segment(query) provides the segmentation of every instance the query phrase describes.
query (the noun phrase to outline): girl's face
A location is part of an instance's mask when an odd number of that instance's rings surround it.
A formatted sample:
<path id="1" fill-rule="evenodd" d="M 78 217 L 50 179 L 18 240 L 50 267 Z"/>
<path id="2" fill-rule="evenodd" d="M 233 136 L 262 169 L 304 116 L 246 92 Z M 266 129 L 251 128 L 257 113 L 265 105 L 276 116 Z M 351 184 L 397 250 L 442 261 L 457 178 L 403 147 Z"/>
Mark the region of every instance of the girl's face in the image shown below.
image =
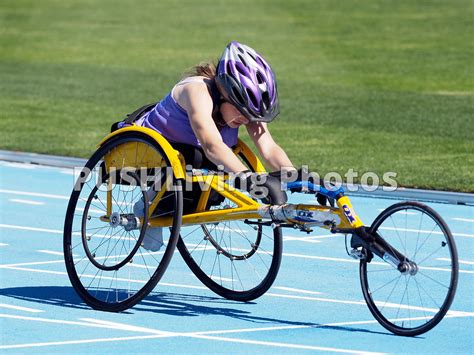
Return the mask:
<path id="1" fill-rule="evenodd" d="M 249 120 L 240 113 L 240 111 L 231 104 L 227 102 L 223 102 L 220 107 L 220 111 L 225 122 L 229 127 L 233 128 L 237 128 L 242 125 L 245 125 L 249 123 Z"/>

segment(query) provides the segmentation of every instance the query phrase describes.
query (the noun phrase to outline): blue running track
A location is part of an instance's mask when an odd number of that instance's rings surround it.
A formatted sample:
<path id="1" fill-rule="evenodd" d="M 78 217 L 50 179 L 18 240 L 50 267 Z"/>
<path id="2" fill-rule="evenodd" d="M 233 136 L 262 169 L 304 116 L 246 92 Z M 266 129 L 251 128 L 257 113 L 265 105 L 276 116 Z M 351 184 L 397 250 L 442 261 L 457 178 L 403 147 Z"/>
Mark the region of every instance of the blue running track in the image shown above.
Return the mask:
<path id="1" fill-rule="evenodd" d="M 460 267 L 458 291 L 448 316 L 430 332 L 414 338 L 395 337 L 376 322 L 366 306 L 360 289 L 357 262 L 346 255 L 343 238 L 318 230 L 310 236 L 291 230 L 284 230 L 284 255 L 279 275 L 273 287 L 261 298 L 245 304 L 220 298 L 203 286 L 176 253 L 165 275 L 152 294 L 132 309 L 118 314 L 92 310 L 77 296 L 68 279 L 62 255 L 62 232 L 66 208 L 74 178 L 72 170 L 31 165 L 0 162 L 0 350 L 1 354 L 34 352 L 51 353 L 95 353 L 100 354 L 117 352 L 134 353 L 300 353 L 316 352 L 333 353 L 474 353 L 474 306 L 473 301 L 474 279 L 474 207 L 467 206 L 429 203 L 444 218 L 453 232 L 459 253 Z M 385 208 L 398 201 L 386 199 L 353 197 L 352 202 L 362 220 L 369 224 Z M 312 196 L 292 196 L 292 203 L 298 198 L 306 200 Z"/>

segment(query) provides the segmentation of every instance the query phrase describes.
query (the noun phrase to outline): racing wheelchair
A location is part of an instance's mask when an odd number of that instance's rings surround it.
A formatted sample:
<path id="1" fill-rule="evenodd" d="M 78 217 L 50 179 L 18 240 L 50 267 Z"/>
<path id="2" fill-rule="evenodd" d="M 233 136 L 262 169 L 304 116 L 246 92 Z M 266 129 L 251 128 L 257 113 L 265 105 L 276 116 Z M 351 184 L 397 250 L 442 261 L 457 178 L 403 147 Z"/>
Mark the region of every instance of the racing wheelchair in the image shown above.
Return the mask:
<path id="1" fill-rule="evenodd" d="M 401 202 L 388 207 L 368 227 L 363 224 L 342 188 L 327 188 L 313 183 L 297 181 L 288 184 L 288 188 L 310 193 L 319 193 L 334 201 L 334 206 L 315 204 L 271 204 L 271 199 L 260 199 L 232 187 L 228 182 L 228 176 L 201 169 L 187 171 L 183 156 L 160 134 L 150 129 L 133 125 L 115 131 L 105 137 L 78 176 L 67 209 L 64 230 L 64 254 L 67 271 L 72 285 L 83 300 L 94 309 L 117 312 L 129 309 L 150 293 L 164 274 L 176 247 L 190 269 L 204 285 L 222 297 L 243 302 L 258 298 L 270 288 L 277 276 L 282 256 L 282 230 L 289 227 L 309 234 L 316 226 L 350 239 L 348 255 L 359 260 L 360 282 L 364 298 L 372 314 L 382 326 L 395 334 L 413 336 L 426 332 L 440 322 L 447 312 L 454 298 L 458 277 L 458 258 L 453 236 L 443 219 L 431 208 L 418 202 Z M 263 165 L 241 140 L 232 150 L 254 172 L 265 172 Z M 183 211 L 183 186 L 190 183 L 200 183 L 202 191 L 192 211 Z M 163 246 L 157 251 L 146 250 L 142 244 L 149 228 L 161 228 Z M 209 203 L 210 194 L 217 192 L 221 198 L 218 204 Z M 140 200 L 143 205 L 143 214 L 137 215 L 133 209 Z M 150 195 L 150 189 L 157 191 Z"/>

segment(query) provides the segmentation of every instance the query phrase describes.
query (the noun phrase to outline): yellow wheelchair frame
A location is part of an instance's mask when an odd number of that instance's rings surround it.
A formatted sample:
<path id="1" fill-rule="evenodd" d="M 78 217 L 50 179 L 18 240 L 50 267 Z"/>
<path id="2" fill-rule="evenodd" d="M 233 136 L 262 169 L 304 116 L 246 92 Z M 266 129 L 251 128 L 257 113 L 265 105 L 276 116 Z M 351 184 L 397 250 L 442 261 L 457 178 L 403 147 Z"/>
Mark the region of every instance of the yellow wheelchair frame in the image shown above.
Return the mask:
<path id="1" fill-rule="evenodd" d="M 182 220 L 182 226 L 246 219 L 261 219 L 263 215 L 259 213 L 260 204 L 240 191 L 228 185 L 225 180 L 226 176 L 218 175 L 189 175 L 185 173 L 185 162 L 181 154 L 171 146 L 167 140 L 157 132 L 147 128 L 136 126 L 130 126 L 113 132 L 106 137 L 99 145 L 122 133 L 129 132 L 137 132 L 146 134 L 151 137 L 162 147 L 172 166 L 174 178 L 201 183 L 203 192 L 201 195 L 195 212 L 183 215 Z M 313 212 L 329 212 L 336 216 L 335 220 L 340 221 L 338 225 L 327 225 L 321 224 L 320 227 L 328 229 L 335 227 L 339 229 L 358 228 L 364 225 L 353 209 L 350 199 L 346 196 L 342 196 L 336 200 L 337 208 L 317 205 L 299 204 L 295 206 L 298 210 Z M 106 169 L 141 168 L 153 168 L 162 166 L 161 158 L 157 159 L 140 151 L 144 149 L 138 145 L 131 145 L 127 148 L 131 151 L 124 155 L 123 150 L 119 153 L 111 152 L 105 161 Z M 234 148 L 234 153 L 238 156 L 242 156 L 254 172 L 265 173 L 265 168 L 259 159 L 241 139 Z M 169 227 L 173 221 L 168 217 L 161 217 L 153 218 L 152 213 L 166 191 L 166 186 L 169 186 L 169 182 L 165 182 L 153 200 L 150 204 L 148 224 L 152 227 Z M 219 210 L 205 210 L 211 190 L 214 190 L 235 204 L 238 207 Z M 112 212 L 112 199 L 110 196 L 107 200 L 108 216 L 103 217 L 103 221 L 108 221 L 108 217 Z M 302 225 L 304 222 L 294 219 L 290 219 L 286 222 Z M 142 161 L 136 161 L 136 155 L 145 157 Z M 136 154 L 137 149 L 140 153 Z"/>

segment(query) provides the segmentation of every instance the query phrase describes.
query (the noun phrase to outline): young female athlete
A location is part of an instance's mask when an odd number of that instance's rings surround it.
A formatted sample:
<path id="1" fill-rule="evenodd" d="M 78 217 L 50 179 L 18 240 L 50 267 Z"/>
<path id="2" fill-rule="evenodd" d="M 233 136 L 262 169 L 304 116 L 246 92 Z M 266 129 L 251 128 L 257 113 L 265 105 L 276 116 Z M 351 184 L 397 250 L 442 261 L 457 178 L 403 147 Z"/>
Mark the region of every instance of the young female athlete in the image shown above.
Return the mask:
<path id="1" fill-rule="evenodd" d="M 264 58 L 251 48 L 235 41 L 228 44 L 218 62 L 217 71 L 212 63 L 197 66 L 192 74 L 176 84 L 170 93 L 151 110 L 138 120 L 136 124 L 156 130 L 185 153 L 192 147 L 202 150 L 206 158 L 216 166 L 222 165 L 227 172 L 241 172 L 247 169 L 233 153 L 231 147 L 237 143 L 238 130 L 243 124 L 264 161 L 271 170 L 279 170 L 293 166 L 286 153 L 274 140 L 266 125 L 279 114 L 279 103 L 275 76 L 271 68 Z"/>
<path id="2" fill-rule="evenodd" d="M 256 181 L 255 177 L 232 151 L 231 147 L 237 144 L 239 126 L 244 126 L 268 168 L 273 171 L 294 170 L 292 163 L 285 152 L 274 140 L 266 124 L 273 120 L 279 113 L 279 102 L 275 76 L 270 66 L 263 57 L 250 47 L 234 41 L 228 44 L 219 60 L 216 69 L 212 63 L 197 66 L 192 74 L 176 84 L 169 94 L 135 122 L 135 124 L 155 130 L 164 136 L 184 157 L 187 164 L 191 164 L 195 168 L 205 168 L 217 170 L 217 166 L 222 166 L 226 172 L 239 174 L 235 184 L 249 187 Z M 272 203 L 279 204 L 286 202 L 286 194 L 280 190 L 280 181 L 272 176 L 266 176 L 261 183 L 274 190 Z M 184 198 L 192 196 L 185 191 Z M 145 237 L 145 247 L 150 239 Z"/>

